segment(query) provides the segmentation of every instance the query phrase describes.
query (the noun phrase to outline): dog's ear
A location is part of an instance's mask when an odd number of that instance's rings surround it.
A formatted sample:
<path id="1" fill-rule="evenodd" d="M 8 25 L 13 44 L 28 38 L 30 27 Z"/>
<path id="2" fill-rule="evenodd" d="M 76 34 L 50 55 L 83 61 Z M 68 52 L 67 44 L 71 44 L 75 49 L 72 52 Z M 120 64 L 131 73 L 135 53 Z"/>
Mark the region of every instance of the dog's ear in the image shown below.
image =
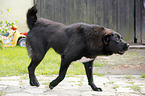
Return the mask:
<path id="1" fill-rule="evenodd" d="M 91 30 L 91 27 L 87 25 L 81 25 L 80 28 L 81 31 L 87 31 Z"/>
<path id="2" fill-rule="evenodd" d="M 107 45 L 110 41 L 110 37 L 111 39 L 112 34 L 107 34 L 107 33 L 103 36 L 102 40 L 105 45 Z"/>
<path id="3" fill-rule="evenodd" d="M 106 28 L 102 26 L 97 26 L 99 27 L 95 27 L 94 30 L 98 32 L 101 32 Z"/>

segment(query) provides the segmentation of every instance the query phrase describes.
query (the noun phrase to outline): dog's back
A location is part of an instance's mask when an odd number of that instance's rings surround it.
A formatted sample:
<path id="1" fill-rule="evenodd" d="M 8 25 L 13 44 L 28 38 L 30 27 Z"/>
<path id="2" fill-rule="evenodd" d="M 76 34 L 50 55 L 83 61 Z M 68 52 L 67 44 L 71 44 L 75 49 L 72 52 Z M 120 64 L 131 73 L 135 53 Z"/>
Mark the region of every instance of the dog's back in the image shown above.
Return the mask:
<path id="1" fill-rule="evenodd" d="M 30 30 L 27 35 L 26 42 L 26 44 L 30 57 L 33 58 L 32 56 L 36 55 L 38 53 L 45 53 L 51 46 L 57 53 L 62 54 L 65 49 L 67 45 L 70 40 L 71 39 L 72 39 L 73 32 L 68 32 L 70 31 L 66 29 L 71 26 L 65 26 L 64 24 L 57 22 L 52 21 L 47 19 L 41 18 L 37 19 L 37 14 L 36 16 L 37 11 L 36 6 L 33 6 L 32 8 L 28 10 L 27 17 L 27 24 Z M 41 52 L 38 52 L 39 51 Z"/>

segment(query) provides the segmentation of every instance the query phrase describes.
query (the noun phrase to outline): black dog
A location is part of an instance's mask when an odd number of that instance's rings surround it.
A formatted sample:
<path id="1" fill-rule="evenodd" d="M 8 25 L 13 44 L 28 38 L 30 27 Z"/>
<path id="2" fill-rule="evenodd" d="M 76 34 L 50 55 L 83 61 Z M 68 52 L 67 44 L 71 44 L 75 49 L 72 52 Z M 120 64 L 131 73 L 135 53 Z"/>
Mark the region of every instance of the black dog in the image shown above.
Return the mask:
<path id="1" fill-rule="evenodd" d="M 61 23 L 56 22 L 42 18 L 38 19 L 36 15 L 37 11 L 36 6 L 35 6 L 28 10 L 27 17 L 27 23 L 30 30 L 27 35 L 26 42 L 27 47 L 29 54 L 31 58 L 31 62 L 28 68 L 29 71 L 30 85 L 35 86 L 39 86 L 39 83 L 34 73 L 35 69 L 44 57 L 49 48 L 53 48 L 55 51 L 61 55 L 61 64 L 59 74 L 59 76 L 54 80 L 50 83 L 49 88 L 52 89 L 60 83 L 64 78 L 66 74 L 68 68 L 72 61 L 74 61 L 80 59 L 84 56 L 88 58 L 92 58 L 92 60 L 88 62 L 83 62 L 86 72 L 89 84 L 94 91 L 102 91 L 102 89 L 95 86 L 94 82 L 93 81 L 93 74 L 92 72 L 93 62 L 96 56 L 103 55 L 111 55 L 114 53 L 122 54 L 128 49 L 129 45 L 129 44 L 122 40 L 121 35 L 114 31 L 101 26 L 92 24 L 78 23 L 67 26 Z"/>

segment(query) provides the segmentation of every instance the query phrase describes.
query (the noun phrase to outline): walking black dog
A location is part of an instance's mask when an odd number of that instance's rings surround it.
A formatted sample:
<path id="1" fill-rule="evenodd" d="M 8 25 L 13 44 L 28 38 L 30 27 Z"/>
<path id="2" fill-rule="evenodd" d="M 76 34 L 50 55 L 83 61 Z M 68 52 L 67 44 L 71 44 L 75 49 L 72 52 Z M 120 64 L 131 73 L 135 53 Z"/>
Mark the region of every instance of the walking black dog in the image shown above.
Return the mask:
<path id="1" fill-rule="evenodd" d="M 35 69 L 44 57 L 49 48 L 53 48 L 55 51 L 61 55 L 61 64 L 58 77 L 50 83 L 49 88 L 52 89 L 60 83 L 64 78 L 66 74 L 68 68 L 72 61 L 74 61 L 82 58 L 83 56 L 88 58 L 92 58 L 92 60 L 87 62 L 83 62 L 86 72 L 89 84 L 94 91 L 102 91 L 102 89 L 95 86 L 94 82 L 93 81 L 93 74 L 92 72 L 93 62 L 96 56 L 105 55 L 111 55 L 114 53 L 122 54 L 128 49 L 129 45 L 129 44 L 122 40 L 121 35 L 114 31 L 110 29 L 106 28 L 102 26 L 91 24 L 81 23 L 77 23 L 70 25 L 67 26 L 61 23 L 55 22 L 50 20 L 44 19 L 43 18 L 37 19 L 36 12 L 37 14 L 37 10 L 36 6 L 33 6 L 32 8 L 28 10 L 27 17 L 27 23 L 30 30 L 27 35 L 26 42 L 27 47 L 29 54 L 31 58 L 31 62 L 28 68 L 29 71 L 30 85 L 35 86 L 39 86 L 39 83 L 34 73 Z"/>

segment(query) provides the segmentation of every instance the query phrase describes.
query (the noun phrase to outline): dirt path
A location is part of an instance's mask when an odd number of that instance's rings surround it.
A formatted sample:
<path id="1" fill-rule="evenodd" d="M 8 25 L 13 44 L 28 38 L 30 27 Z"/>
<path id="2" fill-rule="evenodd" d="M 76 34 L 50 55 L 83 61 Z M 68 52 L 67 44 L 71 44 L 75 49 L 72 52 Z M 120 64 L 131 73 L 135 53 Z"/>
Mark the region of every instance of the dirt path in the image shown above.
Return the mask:
<path id="1" fill-rule="evenodd" d="M 121 55 L 115 54 L 111 56 L 98 56 L 94 62 L 94 72 L 97 72 L 101 74 L 110 74 L 108 75 L 114 74 L 112 75 L 118 74 L 116 75 L 123 74 L 132 74 L 136 75 L 145 74 L 145 49 L 132 49 L 128 50 L 125 54 Z M 81 61 L 77 61 L 80 62 L 84 61 L 87 59 L 83 58 Z"/>

